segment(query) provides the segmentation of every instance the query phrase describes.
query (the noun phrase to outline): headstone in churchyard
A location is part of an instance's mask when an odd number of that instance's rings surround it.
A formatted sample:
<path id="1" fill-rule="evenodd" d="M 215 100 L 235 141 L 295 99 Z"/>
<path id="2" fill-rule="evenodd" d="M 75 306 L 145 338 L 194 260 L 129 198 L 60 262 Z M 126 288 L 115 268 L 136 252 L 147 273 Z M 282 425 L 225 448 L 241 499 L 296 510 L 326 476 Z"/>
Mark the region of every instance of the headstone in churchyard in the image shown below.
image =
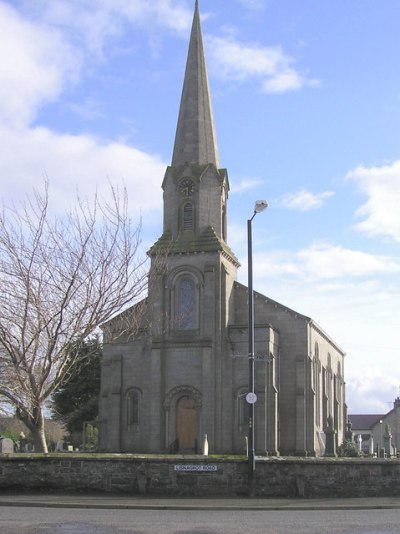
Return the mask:
<path id="1" fill-rule="evenodd" d="M 14 453 L 14 445 L 13 440 L 10 439 L 5 437 L 1 437 L 0 440 L 0 454 L 10 454 Z"/>
<path id="2" fill-rule="evenodd" d="M 325 456 L 331 456 L 335 457 L 337 456 L 336 449 L 336 431 L 333 425 L 333 420 L 331 416 L 329 416 L 328 419 L 327 426 L 325 430 L 326 441 Z"/>
<path id="3" fill-rule="evenodd" d="M 372 456 L 374 455 L 374 442 L 372 434 L 370 437 L 369 444 L 369 455 Z"/>
<path id="4" fill-rule="evenodd" d="M 21 431 L 19 437 L 19 448 L 20 452 L 26 452 L 27 439 L 23 431 Z"/>
<path id="5" fill-rule="evenodd" d="M 345 439 L 346 440 L 352 442 L 353 442 L 353 437 L 352 424 L 350 420 L 348 419 L 346 426 Z"/>
<path id="6" fill-rule="evenodd" d="M 390 457 L 392 453 L 392 437 L 391 428 L 387 423 L 385 426 L 385 434 L 383 438 L 383 443 L 386 457 Z"/>
<path id="7" fill-rule="evenodd" d="M 209 452 L 209 447 L 207 434 L 204 435 L 203 448 L 203 455 L 208 456 Z"/>

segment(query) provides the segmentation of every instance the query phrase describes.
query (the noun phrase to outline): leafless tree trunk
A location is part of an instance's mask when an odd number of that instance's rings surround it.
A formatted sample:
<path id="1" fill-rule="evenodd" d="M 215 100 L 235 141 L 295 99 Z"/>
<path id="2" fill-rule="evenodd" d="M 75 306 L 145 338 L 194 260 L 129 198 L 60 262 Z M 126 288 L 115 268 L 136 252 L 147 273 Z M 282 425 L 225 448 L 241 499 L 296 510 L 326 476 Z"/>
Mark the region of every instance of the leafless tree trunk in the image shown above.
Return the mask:
<path id="1" fill-rule="evenodd" d="M 35 193 L 34 197 L 19 209 L 3 208 L 0 218 L 0 396 L 14 406 L 18 416 L 32 432 L 36 451 L 47 452 L 44 430 L 43 404 L 70 373 L 79 356 L 81 343 L 101 325 L 142 298 L 146 289 L 148 268 L 146 255 L 140 250 L 141 224 L 133 225 L 127 214 L 127 198 L 125 193 L 122 198 L 112 189 L 108 202 L 96 198 L 90 204 L 78 199 L 76 209 L 63 217 L 52 217 L 50 213 L 47 183 L 43 194 Z"/>

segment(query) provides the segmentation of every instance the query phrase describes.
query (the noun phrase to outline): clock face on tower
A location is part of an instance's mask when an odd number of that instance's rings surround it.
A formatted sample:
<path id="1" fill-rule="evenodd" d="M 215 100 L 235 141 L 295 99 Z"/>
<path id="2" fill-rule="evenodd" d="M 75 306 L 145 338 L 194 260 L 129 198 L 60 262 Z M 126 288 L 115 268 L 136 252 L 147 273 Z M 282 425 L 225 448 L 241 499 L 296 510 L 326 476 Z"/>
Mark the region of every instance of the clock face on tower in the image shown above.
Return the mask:
<path id="1" fill-rule="evenodd" d="M 179 190 L 182 196 L 188 197 L 189 196 L 193 195 L 193 194 L 195 190 L 195 185 L 193 181 L 191 179 L 185 178 L 180 182 L 179 186 Z"/>

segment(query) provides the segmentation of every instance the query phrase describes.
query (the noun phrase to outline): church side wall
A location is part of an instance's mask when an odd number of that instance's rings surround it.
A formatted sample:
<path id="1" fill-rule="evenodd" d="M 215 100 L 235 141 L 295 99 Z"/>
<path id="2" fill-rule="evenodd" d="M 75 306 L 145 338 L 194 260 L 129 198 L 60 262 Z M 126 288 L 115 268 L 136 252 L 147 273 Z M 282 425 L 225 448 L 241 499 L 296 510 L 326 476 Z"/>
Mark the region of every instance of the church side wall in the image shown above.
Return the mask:
<path id="1" fill-rule="evenodd" d="M 331 417 L 336 431 L 337 445 L 341 444 L 344 438 L 345 412 L 344 353 L 309 319 L 255 292 L 255 324 L 270 323 L 279 333 L 279 358 L 280 362 L 279 377 L 280 452 L 283 454 L 316 455 L 324 454 L 324 438 L 323 431 L 327 428 L 328 418 Z M 247 287 L 235 283 L 234 302 L 235 313 L 234 320 L 236 324 L 247 324 Z"/>
<path id="2" fill-rule="evenodd" d="M 306 360 L 308 353 L 308 335 L 306 318 L 272 301 L 260 294 L 255 293 L 255 324 L 270 324 L 279 332 L 279 413 L 280 435 L 279 448 L 281 454 L 298 454 L 303 455 L 307 453 L 306 424 L 306 401 L 305 396 L 306 380 Z M 235 283 L 235 324 L 247 324 L 247 288 Z"/>
<path id="3" fill-rule="evenodd" d="M 344 438 L 345 424 L 345 393 L 344 370 L 344 355 L 314 324 L 310 324 L 310 350 L 313 361 L 312 378 L 312 386 L 315 398 L 315 411 L 316 427 L 317 431 L 322 433 L 326 428 L 330 418 L 337 434 L 337 444 L 341 444 Z"/>

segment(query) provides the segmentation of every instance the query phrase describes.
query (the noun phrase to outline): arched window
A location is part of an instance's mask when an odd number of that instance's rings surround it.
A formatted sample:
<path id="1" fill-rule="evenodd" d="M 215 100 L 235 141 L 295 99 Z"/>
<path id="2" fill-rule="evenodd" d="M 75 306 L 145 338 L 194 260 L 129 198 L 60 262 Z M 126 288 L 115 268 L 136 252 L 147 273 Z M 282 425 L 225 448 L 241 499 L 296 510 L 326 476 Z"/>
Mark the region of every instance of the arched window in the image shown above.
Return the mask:
<path id="1" fill-rule="evenodd" d="M 315 344 L 314 367 L 314 384 L 313 384 L 315 392 L 315 400 L 316 408 L 315 412 L 316 418 L 316 422 L 318 426 L 321 424 L 321 404 L 322 394 L 321 389 L 320 370 L 319 349 L 317 341 Z"/>
<path id="2" fill-rule="evenodd" d="M 192 330 L 196 328 L 197 324 L 197 317 L 196 288 L 194 280 L 189 276 L 184 276 L 179 279 L 177 286 L 177 291 L 176 295 L 177 299 L 177 304 L 176 308 L 177 314 L 177 326 L 178 330 Z"/>
<path id="3" fill-rule="evenodd" d="M 237 422 L 239 431 L 242 432 L 247 429 L 248 425 L 249 415 L 249 405 L 246 400 L 246 392 L 237 394 L 237 412 L 238 418 Z"/>
<path id="4" fill-rule="evenodd" d="M 193 230 L 194 226 L 194 211 L 193 204 L 189 203 L 185 203 L 183 207 L 183 230 Z"/>
<path id="5" fill-rule="evenodd" d="M 226 205 L 227 204 L 223 203 L 222 208 L 222 220 L 221 224 L 222 230 L 222 239 L 225 241 L 227 241 L 227 224 L 226 209 Z"/>
<path id="6" fill-rule="evenodd" d="M 129 428 L 135 428 L 139 427 L 140 421 L 140 408 L 141 392 L 136 389 L 132 389 L 127 392 L 126 397 L 126 426 Z"/>

